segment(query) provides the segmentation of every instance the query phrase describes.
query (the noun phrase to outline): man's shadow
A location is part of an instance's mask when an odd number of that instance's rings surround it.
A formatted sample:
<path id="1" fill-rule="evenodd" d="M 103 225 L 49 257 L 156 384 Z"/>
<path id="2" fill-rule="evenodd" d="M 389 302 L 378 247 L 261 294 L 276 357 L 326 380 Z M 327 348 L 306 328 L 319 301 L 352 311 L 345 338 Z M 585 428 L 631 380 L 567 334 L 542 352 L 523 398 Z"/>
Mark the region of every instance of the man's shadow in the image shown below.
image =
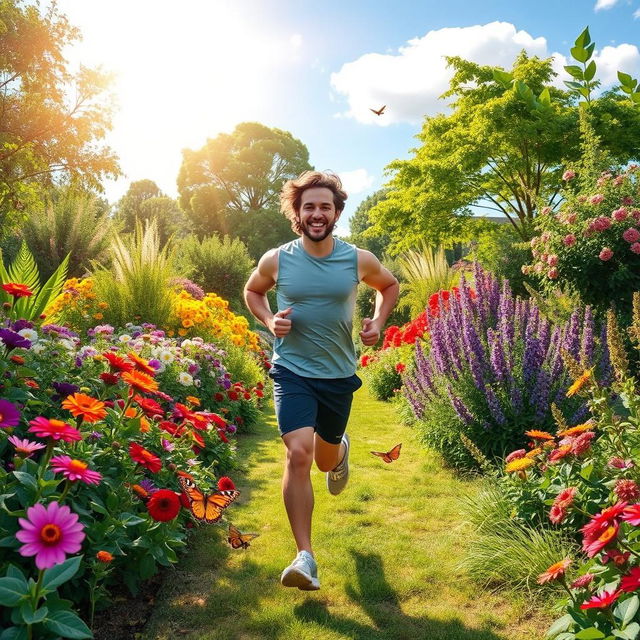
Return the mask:
<path id="1" fill-rule="evenodd" d="M 314 622 L 342 634 L 347 638 L 369 640 L 504 640 L 504 636 L 499 636 L 486 629 L 472 629 L 465 627 L 460 620 L 439 621 L 424 616 L 414 617 L 403 613 L 397 595 L 386 580 L 380 555 L 371 553 L 365 554 L 352 549 L 351 553 L 355 562 L 355 580 L 347 585 L 346 590 L 348 597 L 366 613 L 371 620 L 371 625 L 364 624 L 352 619 L 333 615 L 328 609 L 326 603 L 310 598 L 295 608 L 294 615 L 302 621 Z M 397 567 L 397 571 L 402 571 L 402 567 Z"/>

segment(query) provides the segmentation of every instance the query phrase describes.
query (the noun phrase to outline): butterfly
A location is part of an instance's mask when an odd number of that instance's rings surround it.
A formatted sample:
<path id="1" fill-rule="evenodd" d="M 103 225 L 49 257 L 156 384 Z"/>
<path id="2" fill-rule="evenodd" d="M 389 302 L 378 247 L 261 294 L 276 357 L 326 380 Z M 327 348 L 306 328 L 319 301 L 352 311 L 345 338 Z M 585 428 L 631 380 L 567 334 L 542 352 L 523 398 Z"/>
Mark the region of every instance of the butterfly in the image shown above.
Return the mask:
<path id="1" fill-rule="evenodd" d="M 375 114 L 379 116 L 382 115 L 386 107 L 386 105 L 384 105 L 378 110 L 377 110 L 370 108 L 371 111 Z"/>
<path id="2" fill-rule="evenodd" d="M 371 451 L 371 454 L 382 458 L 384 462 L 389 463 L 398 459 L 400 454 L 400 450 L 403 443 L 400 443 L 395 446 L 389 451 L 385 453 L 386 452 L 381 452 Z"/>
<path id="3" fill-rule="evenodd" d="M 219 521 L 225 509 L 239 496 L 240 492 L 236 490 L 231 490 L 215 491 L 207 495 L 197 487 L 192 478 L 181 475 L 177 478 L 180 486 L 189 500 L 191 512 L 196 519 L 211 524 Z"/>
<path id="4" fill-rule="evenodd" d="M 237 549 L 241 548 L 246 549 L 251 545 L 248 543 L 260 534 L 250 533 L 241 533 L 234 525 L 230 524 L 229 525 L 228 542 L 233 549 Z"/>

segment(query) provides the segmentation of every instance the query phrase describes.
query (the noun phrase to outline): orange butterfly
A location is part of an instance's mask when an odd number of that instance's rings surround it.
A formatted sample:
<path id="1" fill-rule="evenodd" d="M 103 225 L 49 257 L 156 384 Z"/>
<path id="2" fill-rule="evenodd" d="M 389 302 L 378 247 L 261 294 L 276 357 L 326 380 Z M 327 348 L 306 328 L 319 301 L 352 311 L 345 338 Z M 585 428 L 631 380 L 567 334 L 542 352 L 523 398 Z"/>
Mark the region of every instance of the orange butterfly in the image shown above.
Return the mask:
<path id="1" fill-rule="evenodd" d="M 382 115 L 386 107 L 386 105 L 384 105 L 378 110 L 371 108 L 370 109 L 373 113 L 379 116 Z"/>
<path id="2" fill-rule="evenodd" d="M 233 524 L 229 524 L 228 542 L 233 549 L 237 549 L 241 548 L 246 549 L 251 545 L 248 543 L 260 534 L 250 533 L 241 533 Z"/>
<path id="3" fill-rule="evenodd" d="M 381 452 L 371 451 L 371 454 L 382 458 L 384 462 L 389 463 L 398 459 L 400 454 L 400 450 L 403 443 L 399 443 L 389 451 L 385 453 L 386 452 Z"/>
<path id="4" fill-rule="evenodd" d="M 211 524 L 219 521 L 225 509 L 239 496 L 240 492 L 236 490 L 232 490 L 216 491 L 207 495 L 198 488 L 192 478 L 183 476 L 179 476 L 178 481 L 183 491 L 187 496 L 189 500 L 191 513 L 196 519 Z"/>

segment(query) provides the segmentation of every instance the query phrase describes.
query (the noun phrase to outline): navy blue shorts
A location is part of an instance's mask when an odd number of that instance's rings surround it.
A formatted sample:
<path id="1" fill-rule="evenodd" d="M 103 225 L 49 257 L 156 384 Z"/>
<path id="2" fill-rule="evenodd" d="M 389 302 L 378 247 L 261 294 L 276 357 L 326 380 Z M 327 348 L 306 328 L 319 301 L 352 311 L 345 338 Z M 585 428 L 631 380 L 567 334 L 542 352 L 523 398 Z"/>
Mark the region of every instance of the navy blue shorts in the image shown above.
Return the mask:
<path id="1" fill-rule="evenodd" d="M 300 376 L 283 366 L 274 364 L 268 374 L 274 381 L 274 403 L 280 434 L 284 435 L 297 429 L 312 426 L 317 434 L 325 441 L 331 444 L 339 444 L 346 429 L 352 403 L 353 393 L 363 385 L 361 379 L 356 375 L 344 378 L 323 379 Z"/>

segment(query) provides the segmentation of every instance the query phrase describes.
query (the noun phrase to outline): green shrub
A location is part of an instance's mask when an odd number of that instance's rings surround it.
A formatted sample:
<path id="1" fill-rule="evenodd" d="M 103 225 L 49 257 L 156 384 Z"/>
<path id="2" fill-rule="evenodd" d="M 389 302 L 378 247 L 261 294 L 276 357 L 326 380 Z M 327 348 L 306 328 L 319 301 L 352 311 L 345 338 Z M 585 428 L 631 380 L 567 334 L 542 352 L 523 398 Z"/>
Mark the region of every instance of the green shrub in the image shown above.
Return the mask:
<path id="1" fill-rule="evenodd" d="M 361 357 L 361 372 L 374 398 L 385 401 L 393 397 L 402 385 L 401 372 L 413 358 L 413 345 L 403 345 L 402 347 L 392 348 L 376 351 L 371 354 L 366 354 Z"/>

